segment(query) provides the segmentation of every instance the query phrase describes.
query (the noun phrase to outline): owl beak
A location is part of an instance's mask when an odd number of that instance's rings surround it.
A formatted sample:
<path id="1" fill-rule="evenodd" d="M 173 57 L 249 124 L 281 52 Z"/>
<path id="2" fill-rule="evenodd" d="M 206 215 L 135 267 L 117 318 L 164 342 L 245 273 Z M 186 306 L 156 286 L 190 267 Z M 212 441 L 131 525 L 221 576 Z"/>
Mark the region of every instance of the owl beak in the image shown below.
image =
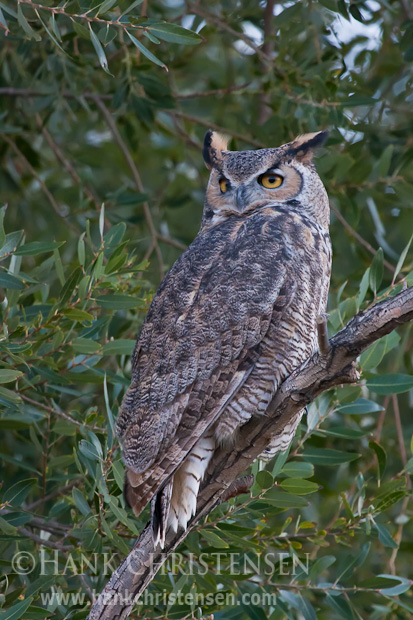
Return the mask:
<path id="1" fill-rule="evenodd" d="M 242 185 L 236 189 L 235 195 L 236 205 L 238 209 L 238 210 L 242 211 L 244 208 L 246 203 L 246 199 L 247 189 L 244 185 Z"/>

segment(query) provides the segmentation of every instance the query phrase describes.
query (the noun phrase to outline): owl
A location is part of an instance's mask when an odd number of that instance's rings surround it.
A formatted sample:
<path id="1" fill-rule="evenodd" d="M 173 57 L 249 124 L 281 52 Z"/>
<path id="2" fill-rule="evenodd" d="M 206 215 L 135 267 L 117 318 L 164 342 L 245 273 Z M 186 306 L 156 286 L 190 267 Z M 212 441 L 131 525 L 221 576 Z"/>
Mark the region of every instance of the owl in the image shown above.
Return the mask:
<path id="1" fill-rule="evenodd" d="M 121 406 L 117 422 L 117 434 L 121 443 L 126 470 L 124 495 L 127 503 L 138 516 L 150 501 L 154 544 L 164 546 L 166 531 L 186 527 L 196 508 L 199 486 L 218 446 L 237 441 L 237 430 L 254 416 L 265 415 L 266 408 L 284 379 L 317 349 L 317 318 L 325 312 L 331 270 L 331 248 L 329 234 L 329 203 L 326 191 L 313 163 L 314 150 L 324 143 L 328 133 L 321 132 L 303 135 L 280 147 L 246 151 L 229 151 L 225 138 L 209 130 L 204 139 L 203 156 L 210 173 L 200 230 L 193 242 L 171 268 L 154 297 L 136 344 L 132 359 L 132 379 Z M 261 458 L 268 459 L 280 451 L 285 451 L 292 440 L 301 416 L 301 412 L 271 441 Z"/>

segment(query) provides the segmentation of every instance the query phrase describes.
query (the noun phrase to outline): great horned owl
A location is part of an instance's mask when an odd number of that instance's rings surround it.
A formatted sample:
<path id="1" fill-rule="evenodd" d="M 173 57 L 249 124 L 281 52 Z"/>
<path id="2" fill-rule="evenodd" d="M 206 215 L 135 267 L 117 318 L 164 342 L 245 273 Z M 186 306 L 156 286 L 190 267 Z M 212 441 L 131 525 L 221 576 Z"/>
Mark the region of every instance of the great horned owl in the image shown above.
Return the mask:
<path id="1" fill-rule="evenodd" d="M 137 516 L 150 500 L 154 543 L 163 545 L 167 529 L 185 528 L 194 511 L 200 483 L 219 443 L 236 441 L 236 430 L 253 416 L 263 414 L 281 382 L 317 349 L 316 320 L 326 309 L 331 263 L 328 196 L 313 163 L 313 150 L 324 143 L 327 132 L 306 134 L 281 147 L 249 151 L 228 151 L 226 140 L 210 130 L 205 137 L 203 155 L 210 174 L 200 231 L 193 242 L 172 267 L 155 295 L 138 339 L 132 360 L 132 382 L 124 397 L 117 423 L 117 433 L 121 442 L 126 466 L 125 497 Z M 263 456 L 269 458 L 278 451 L 285 451 L 294 436 L 300 417 L 300 413 L 274 438 Z"/>

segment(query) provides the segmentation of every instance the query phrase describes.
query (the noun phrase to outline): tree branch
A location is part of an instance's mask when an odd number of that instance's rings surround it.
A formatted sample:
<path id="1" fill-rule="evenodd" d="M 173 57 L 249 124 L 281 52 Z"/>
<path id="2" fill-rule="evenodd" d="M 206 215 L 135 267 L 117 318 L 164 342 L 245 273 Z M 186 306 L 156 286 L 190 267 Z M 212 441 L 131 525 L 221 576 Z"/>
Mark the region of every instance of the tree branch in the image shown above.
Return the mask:
<path id="1" fill-rule="evenodd" d="M 413 319 L 413 287 L 373 306 L 364 312 L 360 312 L 339 332 L 330 341 L 330 348 L 324 353 L 317 352 L 286 379 L 270 403 L 265 416 L 256 416 L 240 429 L 236 444 L 227 449 L 222 447 L 217 451 L 204 479 L 198 498 L 196 515 L 191 519 L 185 532 L 180 530 L 177 534 L 168 533 L 164 551 L 154 548 L 149 524 L 145 527 L 128 556 L 114 573 L 90 611 L 89 620 L 116 620 L 126 618 L 132 610 L 134 599 L 143 592 L 167 558 L 184 539 L 196 522 L 205 517 L 230 494 L 237 484 L 236 480 L 265 449 L 271 437 L 281 433 L 287 422 L 321 393 L 339 384 L 356 382 L 359 377 L 354 365 L 357 358 L 367 347 L 399 326 Z"/>

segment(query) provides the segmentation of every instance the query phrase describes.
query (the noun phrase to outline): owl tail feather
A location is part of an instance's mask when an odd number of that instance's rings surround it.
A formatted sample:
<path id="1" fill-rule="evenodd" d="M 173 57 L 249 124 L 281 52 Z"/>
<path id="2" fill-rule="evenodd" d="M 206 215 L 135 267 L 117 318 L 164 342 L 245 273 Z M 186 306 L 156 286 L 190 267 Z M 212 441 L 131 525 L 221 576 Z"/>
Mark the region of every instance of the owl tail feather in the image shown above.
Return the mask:
<path id="1" fill-rule="evenodd" d="M 186 530 L 189 521 L 196 512 L 197 497 L 199 488 L 215 449 L 216 443 L 213 428 L 208 430 L 206 434 L 200 438 L 173 475 L 163 487 L 155 492 L 150 482 L 150 472 L 136 473 L 128 469 L 125 477 L 124 494 L 125 501 L 138 517 L 147 502 L 147 498 L 152 496 L 151 505 L 151 524 L 155 549 L 158 544 L 164 549 L 165 537 L 169 528 L 177 533 L 179 526 Z"/>
<path id="2" fill-rule="evenodd" d="M 173 486 L 173 477 L 153 498 L 151 502 L 151 521 L 153 541 L 155 549 L 159 543 L 162 550 L 164 547 L 166 534 Z"/>

